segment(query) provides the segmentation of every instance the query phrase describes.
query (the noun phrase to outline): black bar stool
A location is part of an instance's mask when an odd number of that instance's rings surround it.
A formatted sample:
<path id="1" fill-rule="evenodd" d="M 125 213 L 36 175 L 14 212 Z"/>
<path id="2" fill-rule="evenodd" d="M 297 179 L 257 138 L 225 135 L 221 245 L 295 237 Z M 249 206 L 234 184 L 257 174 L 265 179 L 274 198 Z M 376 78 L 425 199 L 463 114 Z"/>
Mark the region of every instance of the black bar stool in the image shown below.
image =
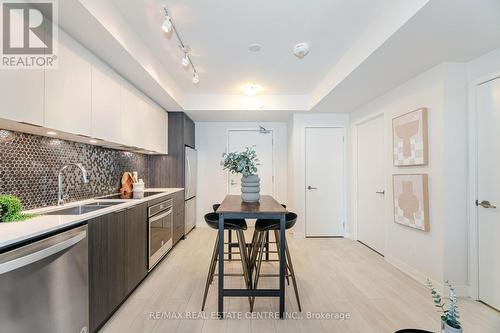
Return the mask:
<path id="1" fill-rule="evenodd" d="M 232 230 L 227 230 L 228 234 L 228 242 L 224 244 L 228 245 L 228 253 L 227 253 L 229 262 L 230 261 L 234 259 L 233 258 L 232 256 L 233 254 L 232 250 L 233 248 L 234 247 L 238 247 L 238 245 L 237 243 L 233 243 L 232 238 Z M 213 211 L 216 212 L 217 210 L 220 206 L 221 205 L 217 203 L 212 205 Z M 236 253 L 234 253 L 234 254 L 238 254 Z"/>
<path id="2" fill-rule="evenodd" d="M 276 239 L 277 252 L 278 258 L 282 255 L 279 250 L 279 232 L 280 224 L 279 220 L 257 219 L 255 226 L 255 230 L 251 248 L 250 259 L 250 274 L 252 274 L 253 269 L 255 266 L 255 275 L 253 289 L 257 289 L 258 281 L 260 277 L 278 277 L 280 274 L 261 274 L 260 271 L 264 253 L 266 250 L 266 243 L 269 236 L 269 231 L 273 231 Z M 288 245 L 285 237 L 286 274 L 286 278 L 291 277 L 299 310 L 301 312 L 301 306 L 295 274 Z M 286 222 L 285 227 L 287 230 L 293 227 L 297 220 L 297 214 L 290 212 L 286 213 Z M 255 299 L 253 297 L 250 307 L 252 312 Z"/>
<path id="3" fill-rule="evenodd" d="M 277 253 L 277 251 L 274 251 L 270 250 L 270 244 L 279 244 L 275 241 L 276 242 L 271 242 L 269 237 L 269 233 L 266 233 L 265 240 L 265 251 L 264 249 L 265 257 L 264 261 L 270 261 L 279 262 L 279 259 L 277 260 L 270 259 L 270 254 L 273 253 Z M 252 239 L 252 241 L 249 246 L 250 246 L 249 253 L 249 258 L 252 258 L 252 251 L 254 250 L 254 246 L 258 233 L 254 232 Z M 250 267 L 253 271 L 253 267 L 256 263 L 254 261 L 250 260 L 250 265 L 254 265 Z M 281 204 L 282 207 L 287 208 L 286 204 Z M 287 275 L 286 280 L 287 278 L 287 282 L 289 285 L 289 280 Z"/>
<path id="4" fill-rule="evenodd" d="M 251 288 L 251 282 L 248 261 L 248 255 L 245 242 L 244 231 L 248 228 L 245 219 L 224 219 L 224 230 L 235 231 L 236 233 L 239 249 L 239 253 L 234 253 L 240 255 L 243 270 L 243 274 L 224 274 L 228 276 L 243 276 L 245 280 L 245 284 L 247 288 Z M 218 232 L 217 235 L 210 263 L 209 270 L 207 277 L 202 306 L 202 311 L 204 311 L 206 301 L 210 284 L 211 284 L 215 275 L 215 271 L 218 259 L 217 250 L 219 238 Z M 204 217 L 207 224 L 212 228 L 218 230 L 219 224 L 219 214 L 215 213 L 207 213 Z M 251 298 L 249 296 L 249 303 L 252 304 Z"/>

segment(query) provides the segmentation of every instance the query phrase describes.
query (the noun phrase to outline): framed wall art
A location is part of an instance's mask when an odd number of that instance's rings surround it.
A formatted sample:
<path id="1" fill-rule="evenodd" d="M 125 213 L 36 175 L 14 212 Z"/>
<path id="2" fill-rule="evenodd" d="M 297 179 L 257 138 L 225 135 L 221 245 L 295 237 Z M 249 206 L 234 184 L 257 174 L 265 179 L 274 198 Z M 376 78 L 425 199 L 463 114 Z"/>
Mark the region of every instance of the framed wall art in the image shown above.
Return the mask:
<path id="1" fill-rule="evenodd" d="M 422 108 L 402 115 L 393 119 L 393 158 L 394 166 L 411 166 L 426 165 L 428 161 L 428 113 L 426 108 Z"/>
<path id="2" fill-rule="evenodd" d="M 428 181 L 428 176 L 424 174 L 407 175 L 399 174 L 393 176 L 394 210 L 394 216 L 395 222 L 403 225 L 424 231 L 429 231 L 429 204 Z"/>

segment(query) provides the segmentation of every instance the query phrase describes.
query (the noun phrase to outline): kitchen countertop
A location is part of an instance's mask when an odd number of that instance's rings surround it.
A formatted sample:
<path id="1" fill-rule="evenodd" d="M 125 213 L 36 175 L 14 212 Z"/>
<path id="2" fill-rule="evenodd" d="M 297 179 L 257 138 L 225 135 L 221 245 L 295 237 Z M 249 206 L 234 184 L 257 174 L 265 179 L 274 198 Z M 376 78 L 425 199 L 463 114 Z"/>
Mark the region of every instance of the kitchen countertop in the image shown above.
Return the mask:
<path id="1" fill-rule="evenodd" d="M 100 201 L 115 202 L 124 202 L 121 204 L 115 205 L 80 215 L 41 215 L 25 221 L 0 223 L 0 251 L 6 247 L 21 242 L 74 225 L 106 214 L 165 196 L 183 190 L 183 188 L 151 188 L 144 191 L 147 192 L 158 192 L 158 194 L 140 199 L 130 199 L 126 200 L 101 198 L 97 199 L 91 199 L 69 203 L 61 206 L 54 206 L 25 211 L 29 213 L 42 214 L 56 210 L 74 207 Z"/>

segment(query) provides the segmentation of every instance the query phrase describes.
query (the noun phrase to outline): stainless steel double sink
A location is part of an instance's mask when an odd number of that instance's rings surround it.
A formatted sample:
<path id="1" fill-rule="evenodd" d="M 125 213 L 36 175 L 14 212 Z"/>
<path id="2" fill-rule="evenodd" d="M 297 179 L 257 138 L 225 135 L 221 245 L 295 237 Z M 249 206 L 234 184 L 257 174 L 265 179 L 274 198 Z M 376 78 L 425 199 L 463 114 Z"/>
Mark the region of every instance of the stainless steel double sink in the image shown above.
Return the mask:
<path id="1" fill-rule="evenodd" d="M 116 205 L 122 204 L 124 202 L 112 202 L 100 201 L 82 205 L 66 208 L 57 209 L 43 214 L 46 215 L 80 215 L 106 208 Z"/>

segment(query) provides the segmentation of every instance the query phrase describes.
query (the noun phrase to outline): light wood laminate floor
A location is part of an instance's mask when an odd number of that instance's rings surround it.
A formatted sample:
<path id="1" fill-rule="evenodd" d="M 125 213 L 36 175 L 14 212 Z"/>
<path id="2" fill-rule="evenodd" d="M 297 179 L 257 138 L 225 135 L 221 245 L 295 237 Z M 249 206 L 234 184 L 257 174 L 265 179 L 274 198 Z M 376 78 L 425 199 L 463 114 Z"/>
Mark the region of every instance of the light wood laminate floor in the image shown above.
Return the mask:
<path id="1" fill-rule="evenodd" d="M 347 239 L 295 239 L 289 234 L 288 240 L 297 276 L 303 312 L 295 315 L 304 317 L 309 313 L 331 315 L 335 313 L 348 313 L 351 318 L 344 320 L 294 319 L 280 320 L 264 318 L 248 318 L 248 298 L 226 298 L 224 307 L 236 317 L 240 311 L 243 319 L 220 320 L 211 318 L 217 309 L 217 276 L 210 289 L 204 318 L 200 314 L 204 285 L 216 234 L 213 229 L 199 228 L 192 231 L 185 240 L 180 242 L 135 291 L 101 330 L 103 332 L 256 332 L 284 332 L 288 333 L 303 332 L 360 332 L 364 333 L 379 332 L 388 333 L 404 328 L 419 328 L 437 332 L 439 324 L 439 315 L 435 310 L 427 289 L 388 263 L 381 257 L 361 244 Z M 500 333 L 500 314 L 484 305 L 468 299 L 459 299 L 459 305 L 465 332 L 478 333 L 485 332 Z M 278 312 L 279 307 L 277 298 L 257 298 L 254 315 Z M 287 288 L 286 311 L 293 314 L 297 309 L 294 293 L 291 284 Z M 242 277 L 226 277 L 225 283 L 232 287 L 243 287 Z M 259 286 L 277 288 L 277 278 L 263 278 Z M 226 272 L 241 272 L 239 261 L 226 264 Z M 162 319 L 168 313 L 183 316 L 187 313 L 196 318 Z M 277 272 L 277 263 L 266 263 L 264 270 Z M 159 312 L 160 319 L 151 319 L 151 313 Z M 247 230 L 248 242 L 253 230 Z"/>

